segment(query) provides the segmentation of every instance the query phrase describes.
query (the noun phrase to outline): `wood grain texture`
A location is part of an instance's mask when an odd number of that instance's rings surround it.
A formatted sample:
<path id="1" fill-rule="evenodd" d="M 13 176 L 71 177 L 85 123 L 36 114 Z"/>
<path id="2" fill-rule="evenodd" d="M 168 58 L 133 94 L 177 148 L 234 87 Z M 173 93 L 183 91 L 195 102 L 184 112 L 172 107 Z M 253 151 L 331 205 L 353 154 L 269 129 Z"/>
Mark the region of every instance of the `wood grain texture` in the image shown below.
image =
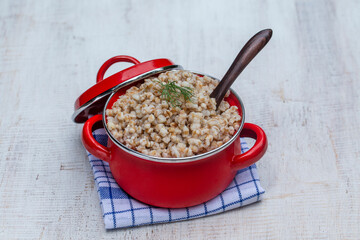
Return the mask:
<path id="1" fill-rule="evenodd" d="M 277 1 L 174 1 L 21 1 L 1 0 L 0 6 L 0 101 L 2 112 L 0 118 L 0 239 L 313 239 L 358 239 L 360 235 L 360 71 L 359 18 L 360 2 L 355 0 Z M 255 123 L 263 127 L 269 138 L 268 152 L 258 165 L 262 184 L 267 192 L 262 202 L 214 216 L 183 222 L 111 231 L 105 231 L 93 176 L 80 137 L 81 126 L 70 122 L 74 100 L 95 82 L 97 70 L 106 59 L 119 54 L 131 55 L 142 61 L 166 56 L 189 70 L 197 70 L 221 78 L 242 46 L 256 31 L 271 27 L 275 33 L 267 46 L 240 76 L 233 86 L 246 104 L 246 121 Z M 129 65 L 120 64 L 111 68 L 112 72 Z"/>

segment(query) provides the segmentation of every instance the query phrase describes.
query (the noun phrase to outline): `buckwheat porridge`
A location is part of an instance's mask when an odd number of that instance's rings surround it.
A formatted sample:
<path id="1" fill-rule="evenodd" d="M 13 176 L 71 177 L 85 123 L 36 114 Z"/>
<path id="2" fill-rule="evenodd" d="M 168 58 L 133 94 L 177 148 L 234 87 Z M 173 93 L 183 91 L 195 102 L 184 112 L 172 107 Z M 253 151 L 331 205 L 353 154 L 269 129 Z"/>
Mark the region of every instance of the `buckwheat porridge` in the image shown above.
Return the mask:
<path id="1" fill-rule="evenodd" d="M 181 70 L 163 72 L 156 77 L 148 78 L 138 87 L 133 86 L 113 104 L 112 109 L 106 109 L 107 127 L 113 136 L 124 145 L 144 154 L 160 157 L 186 157 L 204 153 L 219 147 L 231 139 L 240 126 L 241 117 L 236 106 L 231 106 L 223 100 L 216 111 L 216 99 L 208 97 L 219 82 L 206 76 L 201 77 L 190 72 Z"/>

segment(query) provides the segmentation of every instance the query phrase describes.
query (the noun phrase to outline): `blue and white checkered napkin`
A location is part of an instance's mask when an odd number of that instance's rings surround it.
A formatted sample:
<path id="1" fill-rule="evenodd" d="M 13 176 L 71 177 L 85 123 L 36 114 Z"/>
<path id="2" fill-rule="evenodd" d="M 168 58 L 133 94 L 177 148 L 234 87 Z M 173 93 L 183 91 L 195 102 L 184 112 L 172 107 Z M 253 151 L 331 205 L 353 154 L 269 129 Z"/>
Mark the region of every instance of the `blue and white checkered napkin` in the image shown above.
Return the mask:
<path id="1" fill-rule="evenodd" d="M 108 163 L 99 159 L 88 153 L 88 156 L 90 161 L 98 191 L 106 229 L 123 228 L 152 224 L 178 221 L 196 218 L 210 215 L 222 212 L 253 203 L 260 200 L 265 191 L 260 185 L 259 178 L 255 164 L 247 168 L 238 171 L 237 175 L 231 183 L 223 192 L 213 199 L 205 203 L 196 206 L 179 209 L 173 209 L 161 208 L 148 205 L 134 199 L 121 189 L 112 176 Z M 106 146 L 108 139 L 104 129 L 98 129 L 93 132 L 95 139 L 100 143 Z M 242 140 L 242 152 L 248 150 L 246 143 Z"/>

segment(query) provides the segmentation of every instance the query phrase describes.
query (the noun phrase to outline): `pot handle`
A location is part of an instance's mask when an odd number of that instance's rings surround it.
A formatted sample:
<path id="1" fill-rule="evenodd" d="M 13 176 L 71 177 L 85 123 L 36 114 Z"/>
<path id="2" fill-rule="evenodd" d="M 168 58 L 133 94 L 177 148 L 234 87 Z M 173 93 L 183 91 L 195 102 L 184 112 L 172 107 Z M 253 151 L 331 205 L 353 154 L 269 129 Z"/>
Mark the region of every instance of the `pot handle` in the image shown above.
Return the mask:
<path id="1" fill-rule="evenodd" d="M 120 62 L 127 62 L 135 64 L 139 64 L 141 62 L 136 59 L 130 56 L 124 55 L 120 55 L 111 58 L 104 63 L 100 68 L 97 74 L 97 83 L 103 80 L 103 78 L 105 74 L 109 67 L 115 63 Z"/>
<path id="2" fill-rule="evenodd" d="M 249 123 L 245 123 L 243 128 L 240 134 L 240 137 L 248 137 L 252 138 L 256 140 L 255 144 L 246 152 L 242 154 L 238 155 L 233 158 L 232 164 L 232 168 L 236 170 L 242 169 L 248 167 L 256 162 L 265 154 L 267 147 L 267 138 L 265 132 L 258 126 L 254 124 Z"/>
<path id="3" fill-rule="evenodd" d="M 98 124 L 102 122 L 102 116 L 103 115 L 99 114 L 92 117 L 86 121 L 83 127 L 82 136 L 82 142 L 84 146 L 91 154 L 100 159 L 109 162 L 110 158 L 111 152 L 109 148 L 102 145 L 98 142 L 97 142 L 93 136 L 92 131 L 93 131 L 93 127 L 98 127 L 96 128 L 102 127 L 102 124 Z"/>

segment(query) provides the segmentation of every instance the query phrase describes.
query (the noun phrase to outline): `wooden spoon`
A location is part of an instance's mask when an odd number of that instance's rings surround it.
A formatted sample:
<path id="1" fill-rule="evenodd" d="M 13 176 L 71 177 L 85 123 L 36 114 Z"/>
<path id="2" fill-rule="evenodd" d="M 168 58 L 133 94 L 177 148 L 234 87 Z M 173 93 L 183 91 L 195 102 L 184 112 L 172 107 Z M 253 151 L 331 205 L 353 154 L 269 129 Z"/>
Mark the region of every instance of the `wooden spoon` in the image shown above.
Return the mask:
<path id="1" fill-rule="evenodd" d="M 230 88 L 233 83 L 239 75 L 244 69 L 252 60 L 263 48 L 267 44 L 270 39 L 272 35 L 272 29 L 266 29 L 259 32 L 252 37 L 245 45 L 241 50 L 235 59 L 223 78 L 214 90 L 209 96 L 216 99 L 217 109 L 226 93 Z"/>

